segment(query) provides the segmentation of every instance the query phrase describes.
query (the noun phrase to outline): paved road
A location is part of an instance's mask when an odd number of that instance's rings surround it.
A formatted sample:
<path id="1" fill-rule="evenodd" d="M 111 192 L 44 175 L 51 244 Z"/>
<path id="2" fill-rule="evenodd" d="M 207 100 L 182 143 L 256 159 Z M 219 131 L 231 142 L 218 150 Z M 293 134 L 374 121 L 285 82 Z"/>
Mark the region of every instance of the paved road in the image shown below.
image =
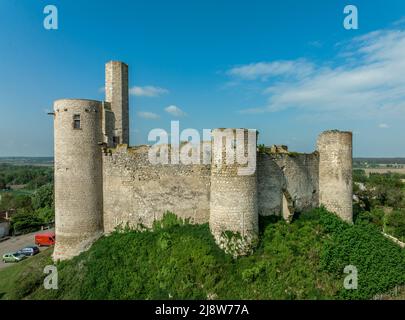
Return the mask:
<path id="1" fill-rule="evenodd" d="M 14 252 L 26 246 L 31 245 L 35 245 L 34 236 L 34 235 L 38 233 L 45 232 L 53 231 L 53 229 L 44 231 L 39 231 L 32 233 L 14 237 L 11 237 L 10 239 L 0 242 L 0 259 L 3 254 L 11 252 Z M 13 265 L 15 264 L 13 263 L 4 263 L 1 259 L 0 262 L 0 269 Z M 42 251 L 46 249 L 46 247 L 40 247 L 40 251 Z"/>

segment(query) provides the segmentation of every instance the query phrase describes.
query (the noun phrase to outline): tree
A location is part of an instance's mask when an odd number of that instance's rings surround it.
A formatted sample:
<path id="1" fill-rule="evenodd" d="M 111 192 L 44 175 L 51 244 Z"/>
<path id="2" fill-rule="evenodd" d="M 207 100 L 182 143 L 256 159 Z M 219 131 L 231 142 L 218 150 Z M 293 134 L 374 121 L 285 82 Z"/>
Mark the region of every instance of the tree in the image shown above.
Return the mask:
<path id="1" fill-rule="evenodd" d="M 34 194 L 32 197 L 32 201 L 33 207 L 34 209 L 45 208 L 45 207 L 52 208 L 54 203 L 54 189 L 52 184 L 46 184 L 38 189 Z"/>
<path id="2" fill-rule="evenodd" d="M 386 219 L 386 223 L 387 231 L 394 236 L 404 241 L 405 237 L 405 210 L 401 211 L 397 210 L 399 211 L 394 211 L 387 215 Z"/>
<path id="3" fill-rule="evenodd" d="M 26 233 L 34 231 L 39 229 L 43 223 L 43 221 L 37 216 L 30 211 L 26 209 L 19 209 L 16 214 L 12 216 L 11 221 L 11 226 L 14 233 L 17 232 L 21 232 Z"/>
<path id="4" fill-rule="evenodd" d="M 15 196 L 14 199 L 12 203 L 13 207 L 10 209 L 32 209 L 32 204 L 31 197 L 27 195 L 20 194 Z"/>
<path id="5" fill-rule="evenodd" d="M 2 195 L 2 199 L 0 205 L 0 209 L 2 210 L 23 209 L 21 208 L 30 209 L 32 208 L 31 203 L 31 197 L 26 195 L 15 195 L 11 193 L 5 193 Z"/>
<path id="6" fill-rule="evenodd" d="M 55 217 L 54 213 L 54 209 L 47 207 L 43 207 L 45 208 L 40 208 L 35 211 L 35 215 L 45 224 L 49 223 L 54 221 Z"/>
<path id="7" fill-rule="evenodd" d="M 4 178 L 0 176 L 0 190 L 6 189 L 6 182 Z"/>

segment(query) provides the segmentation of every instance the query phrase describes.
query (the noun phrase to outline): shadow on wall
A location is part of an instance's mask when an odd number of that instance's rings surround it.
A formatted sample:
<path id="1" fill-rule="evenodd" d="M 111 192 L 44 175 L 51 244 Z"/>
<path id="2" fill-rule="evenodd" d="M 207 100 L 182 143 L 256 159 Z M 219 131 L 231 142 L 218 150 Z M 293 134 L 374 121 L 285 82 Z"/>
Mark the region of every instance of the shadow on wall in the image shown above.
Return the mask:
<path id="1" fill-rule="evenodd" d="M 281 215 L 288 221 L 292 221 L 295 212 L 300 212 L 314 208 L 318 206 L 318 200 L 319 180 L 318 175 L 319 155 L 315 152 L 311 154 L 269 153 L 258 153 L 258 190 L 259 214 L 263 216 L 274 215 Z"/>

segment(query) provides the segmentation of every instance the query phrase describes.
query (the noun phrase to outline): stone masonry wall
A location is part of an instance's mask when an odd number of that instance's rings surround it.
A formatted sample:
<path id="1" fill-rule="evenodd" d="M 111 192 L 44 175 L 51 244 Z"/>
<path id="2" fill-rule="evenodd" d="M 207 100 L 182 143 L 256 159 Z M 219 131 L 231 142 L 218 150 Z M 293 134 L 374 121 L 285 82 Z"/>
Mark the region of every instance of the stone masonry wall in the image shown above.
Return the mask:
<path id="1" fill-rule="evenodd" d="M 192 223 L 204 223 L 209 221 L 210 175 L 210 165 L 152 165 L 148 159 L 149 146 L 141 146 L 129 148 L 125 145 L 120 145 L 110 153 L 103 154 L 103 173 L 104 185 L 103 189 L 104 201 L 104 228 L 106 233 L 113 231 L 116 226 L 128 223 L 132 226 L 140 224 L 151 227 L 154 220 L 159 220 L 166 211 L 171 211 L 181 218 L 190 218 Z"/>
<path id="2" fill-rule="evenodd" d="M 256 153 L 257 133 L 255 130 L 242 129 L 215 129 L 211 132 L 213 137 L 212 148 L 211 197 L 209 222 L 211 231 L 218 245 L 226 251 L 234 255 L 243 255 L 250 252 L 252 245 L 257 238 L 259 229 L 258 220 L 257 187 Z M 240 164 L 235 160 L 248 154 L 248 142 L 252 143 L 253 155 L 250 160 L 254 162 L 252 170 L 245 174 L 241 174 L 240 169 L 247 168 L 247 164 Z M 228 142 L 231 142 L 231 148 L 228 149 L 233 149 L 236 155 L 232 161 L 227 161 L 227 146 L 223 139 L 225 135 Z M 239 242 L 224 236 L 224 231 L 230 231 L 238 234 L 244 239 Z M 248 138 L 249 134 L 253 136 L 254 145 Z"/>
<path id="3" fill-rule="evenodd" d="M 53 255 L 54 260 L 70 258 L 87 249 L 95 239 L 102 235 L 103 229 L 102 217 L 101 213 L 103 209 L 102 188 L 102 159 L 99 143 L 102 139 L 101 123 L 102 119 L 102 103 L 98 101 L 86 100 L 65 99 L 55 101 L 54 105 L 55 163 L 55 223 L 56 243 Z M 74 127 L 73 122 L 80 117 L 80 127 Z"/>
<path id="4" fill-rule="evenodd" d="M 352 154 L 352 133 L 334 130 L 324 132 L 319 136 L 317 145 L 320 156 L 320 161 L 319 170 L 320 174 L 319 187 L 320 192 L 319 197 L 320 204 L 324 205 L 329 210 L 336 213 L 343 220 L 349 222 L 353 222 L 353 208 L 352 204 L 353 196 L 352 167 L 353 167 Z"/>
<path id="5" fill-rule="evenodd" d="M 106 232 L 112 232 L 117 225 L 124 225 L 128 222 L 132 227 L 141 224 L 150 227 L 154 220 L 159 220 L 166 211 L 171 211 L 183 218 L 190 218 L 193 223 L 208 223 L 210 214 L 211 165 L 152 165 L 148 159 L 149 146 L 140 146 L 127 148 L 126 144 L 122 145 L 103 155 L 103 173 L 104 227 Z M 319 157 L 316 152 L 312 154 L 258 153 L 257 160 L 257 183 L 258 211 L 260 215 L 280 215 L 283 210 L 283 194 L 293 212 L 300 212 L 318 206 L 318 171 Z"/>
<path id="6" fill-rule="evenodd" d="M 119 143 L 128 144 L 129 142 L 129 103 L 128 80 L 128 65 L 118 61 L 109 61 L 105 67 L 105 100 L 111 104 L 111 109 L 114 113 L 115 117 L 115 136 L 119 138 Z"/>
<path id="7" fill-rule="evenodd" d="M 311 154 L 281 153 L 258 153 L 258 194 L 259 214 L 264 216 L 271 215 L 279 215 L 283 210 L 283 194 L 293 211 L 300 212 L 318 206 L 318 195 L 319 191 L 318 184 L 318 175 L 319 157 L 316 152 Z"/>

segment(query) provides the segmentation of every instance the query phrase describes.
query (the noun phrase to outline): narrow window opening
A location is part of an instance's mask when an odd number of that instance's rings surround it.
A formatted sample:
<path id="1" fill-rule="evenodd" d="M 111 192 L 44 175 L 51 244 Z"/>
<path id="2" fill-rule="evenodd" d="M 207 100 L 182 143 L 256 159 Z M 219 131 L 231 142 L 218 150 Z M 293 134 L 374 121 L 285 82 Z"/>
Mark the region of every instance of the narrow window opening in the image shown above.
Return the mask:
<path id="1" fill-rule="evenodd" d="M 76 129 L 81 129 L 81 124 L 80 115 L 74 115 L 73 118 L 73 128 Z"/>

